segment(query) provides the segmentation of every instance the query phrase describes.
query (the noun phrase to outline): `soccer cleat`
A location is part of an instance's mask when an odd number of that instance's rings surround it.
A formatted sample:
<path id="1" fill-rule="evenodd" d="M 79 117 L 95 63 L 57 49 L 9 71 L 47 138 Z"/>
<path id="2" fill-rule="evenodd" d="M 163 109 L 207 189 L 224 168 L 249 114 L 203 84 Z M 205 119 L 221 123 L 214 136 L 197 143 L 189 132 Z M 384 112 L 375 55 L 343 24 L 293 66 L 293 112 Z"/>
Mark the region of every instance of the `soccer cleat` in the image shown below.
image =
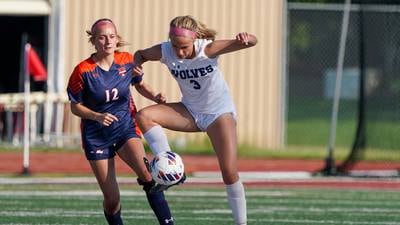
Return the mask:
<path id="1" fill-rule="evenodd" d="M 165 185 L 154 182 L 156 183 L 151 187 L 149 191 L 150 193 L 166 191 L 167 190 L 171 187 L 177 185 L 183 184 L 185 182 L 186 178 L 186 174 L 184 173 L 182 177 L 177 183 L 170 185 Z"/>
<path id="2" fill-rule="evenodd" d="M 157 183 L 153 180 L 149 182 L 145 182 L 137 178 L 137 181 L 139 185 L 143 186 L 143 190 L 149 193 L 161 192 L 166 190 L 175 185 L 183 184 L 184 183 L 186 179 L 186 175 L 184 174 L 181 179 L 176 183 L 172 185 L 167 185 L 159 184 Z"/>

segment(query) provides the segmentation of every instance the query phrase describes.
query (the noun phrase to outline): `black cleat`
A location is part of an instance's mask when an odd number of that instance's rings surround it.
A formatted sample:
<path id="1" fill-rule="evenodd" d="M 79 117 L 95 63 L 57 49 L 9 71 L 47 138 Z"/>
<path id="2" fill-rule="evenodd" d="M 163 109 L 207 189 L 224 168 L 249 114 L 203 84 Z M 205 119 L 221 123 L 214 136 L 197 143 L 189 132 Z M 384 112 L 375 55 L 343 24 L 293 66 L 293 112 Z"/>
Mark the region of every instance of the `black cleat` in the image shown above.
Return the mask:
<path id="1" fill-rule="evenodd" d="M 169 189 L 171 187 L 177 185 L 183 184 L 185 182 L 186 178 L 186 174 L 184 173 L 182 177 L 177 183 L 170 185 L 165 185 L 157 183 L 156 183 L 150 188 L 149 192 L 151 193 L 165 191 Z"/>

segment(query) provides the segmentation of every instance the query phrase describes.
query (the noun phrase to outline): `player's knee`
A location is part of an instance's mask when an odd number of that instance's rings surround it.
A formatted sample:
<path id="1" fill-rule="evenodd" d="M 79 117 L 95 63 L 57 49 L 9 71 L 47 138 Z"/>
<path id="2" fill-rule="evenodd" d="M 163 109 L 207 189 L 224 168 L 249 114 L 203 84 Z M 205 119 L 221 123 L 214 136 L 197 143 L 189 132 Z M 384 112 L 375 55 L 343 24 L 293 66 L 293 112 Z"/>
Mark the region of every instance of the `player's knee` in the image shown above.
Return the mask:
<path id="1" fill-rule="evenodd" d="M 144 123 L 148 122 L 152 120 L 151 118 L 151 114 L 150 113 L 149 114 L 147 109 L 143 109 L 139 111 L 136 114 L 136 119 L 138 122 L 143 124 Z"/>
<path id="2" fill-rule="evenodd" d="M 222 177 L 223 175 L 223 180 L 226 185 L 232 184 L 238 181 L 239 179 L 239 174 L 236 172 L 223 172 Z"/>
<path id="3" fill-rule="evenodd" d="M 135 115 L 136 120 L 139 122 L 143 120 L 144 114 L 142 110 L 139 110 Z"/>

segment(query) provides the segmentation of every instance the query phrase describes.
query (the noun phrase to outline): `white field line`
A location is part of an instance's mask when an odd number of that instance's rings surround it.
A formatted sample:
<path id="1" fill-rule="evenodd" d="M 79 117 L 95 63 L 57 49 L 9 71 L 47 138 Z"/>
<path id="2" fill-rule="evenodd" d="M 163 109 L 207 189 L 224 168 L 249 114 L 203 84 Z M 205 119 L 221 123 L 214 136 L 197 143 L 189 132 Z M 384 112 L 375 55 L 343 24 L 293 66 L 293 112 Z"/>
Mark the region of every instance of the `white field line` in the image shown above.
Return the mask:
<path id="1" fill-rule="evenodd" d="M 307 179 L 312 178 L 312 174 L 308 172 L 296 171 L 290 172 L 292 171 L 270 172 L 264 172 L 259 171 L 261 172 L 240 172 L 239 174 L 241 178 L 241 180 L 256 180 L 277 179 Z M 193 172 L 192 174 L 193 178 L 221 179 L 222 181 L 222 177 L 220 172 L 204 172 L 198 171 L 200 172 Z"/>
<path id="2" fill-rule="evenodd" d="M 339 182 L 344 184 L 349 183 L 362 183 L 364 182 L 380 184 L 383 182 L 396 184 L 400 184 L 400 178 L 364 178 L 342 177 L 312 177 L 304 173 L 291 173 L 291 175 L 284 173 L 280 174 L 256 173 L 249 173 L 240 176 L 244 184 L 248 182 L 257 183 L 262 183 L 278 181 L 295 184 L 299 182 L 312 184 L 314 182 L 324 183 Z M 34 177 L 16 178 L 0 177 L 0 184 L 95 184 L 97 183 L 94 177 L 67 177 L 63 178 L 47 177 Z M 219 173 L 212 172 L 212 173 L 205 172 L 203 173 L 195 173 L 194 176 L 188 178 L 185 183 L 192 184 L 223 183 Z M 119 177 L 117 179 L 120 184 L 137 184 L 136 177 Z"/>
<path id="3" fill-rule="evenodd" d="M 66 177 L 62 178 L 54 177 L 34 177 L 14 178 L 0 177 L 0 184 L 71 184 L 75 183 L 82 184 L 96 184 L 96 179 L 93 177 Z M 290 181 L 305 180 L 313 180 L 311 173 L 307 172 L 240 172 L 240 177 L 243 182 L 265 182 L 271 180 L 286 180 Z M 221 172 L 194 172 L 186 181 L 186 183 L 223 183 L 222 181 Z M 136 183 L 136 177 L 117 177 L 119 183 L 131 184 Z"/>
<path id="4" fill-rule="evenodd" d="M 45 177 L 34 177 L 14 178 L 0 177 L 0 184 L 70 184 L 74 183 L 85 184 L 96 184 L 96 179 L 93 177 L 67 177 L 63 178 Z M 311 174 L 307 172 L 241 172 L 240 175 L 242 182 L 264 182 L 270 179 L 311 179 Z M 188 177 L 186 183 L 222 183 L 222 180 L 220 172 L 197 172 Z M 136 177 L 117 177 L 119 183 L 136 183 Z"/>
<path id="5" fill-rule="evenodd" d="M 353 170 L 348 173 L 352 176 L 359 177 L 396 177 L 400 176 L 400 171 L 396 170 Z"/>

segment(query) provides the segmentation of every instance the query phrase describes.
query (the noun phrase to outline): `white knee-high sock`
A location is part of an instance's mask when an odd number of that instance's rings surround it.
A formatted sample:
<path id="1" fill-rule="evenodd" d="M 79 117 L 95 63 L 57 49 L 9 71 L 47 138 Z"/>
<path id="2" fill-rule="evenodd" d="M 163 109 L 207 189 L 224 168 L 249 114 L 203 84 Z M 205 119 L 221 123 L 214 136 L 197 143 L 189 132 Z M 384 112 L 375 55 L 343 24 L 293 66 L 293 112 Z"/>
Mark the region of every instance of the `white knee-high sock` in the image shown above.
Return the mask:
<path id="1" fill-rule="evenodd" d="M 162 152 L 167 151 L 171 151 L 171 149 L 169 145 L 167 137 L 162 127 L 158 125 L 155 126 L 151 128 L 145 133 L 143 135 L 147 142 L 154 155 L 157 155 Z"/>
<path id="2" fill-rule="evenodd" d="M 226 185 L 227 194 L 228 196 L 228 200 L 234 219 L 236 225 L 246 225 L 247 223 L 247 213 L 246 200 L 245 196 L 244 187 L 241 181 L 239 179 L 237 182 L 229 185 Z"/>

